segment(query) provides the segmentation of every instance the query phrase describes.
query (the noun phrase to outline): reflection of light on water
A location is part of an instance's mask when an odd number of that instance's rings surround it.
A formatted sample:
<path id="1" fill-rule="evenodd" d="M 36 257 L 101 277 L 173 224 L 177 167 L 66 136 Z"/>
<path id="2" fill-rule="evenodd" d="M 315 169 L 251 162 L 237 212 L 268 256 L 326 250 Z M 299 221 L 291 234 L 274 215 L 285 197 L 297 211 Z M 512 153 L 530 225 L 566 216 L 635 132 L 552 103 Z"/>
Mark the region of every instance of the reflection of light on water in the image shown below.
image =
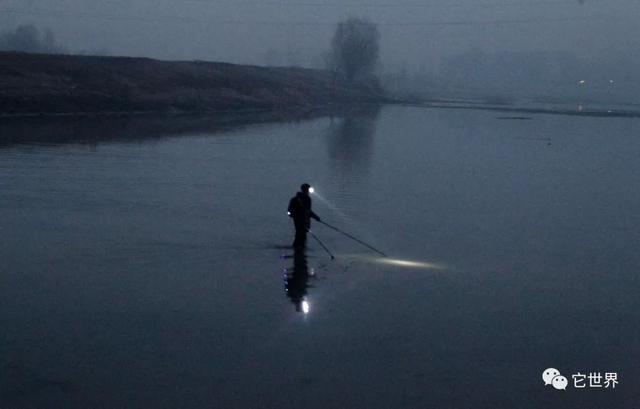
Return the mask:
<path id="1" fill-rule="evenodd" d="M 308 314 L 310 310 L 310 305 L 308 301 L 307 300 L 303 300 L 301 304 L 302 310 L 302 311 L 304 314 Z"/>
<path id="2" fill-rule="evenodd" d="M 433 269 L 440 270 L 446 268 L 440 264 L 427 262 L 407 260 L 390 258 L 378 258 L 374 261 L 378 263 L 402 267 L 414 268 Z"/>
<path id="3" fill-rule="evenodd" d="M 386 257 L 379 257 L 353 254 L 351 255 L 345 255 L 340 258 L 347 260 L 348 259 L 358 261 L 379 264 L 383 265 L 416 269 L 435 270 L 445 270 L 448 268 L 446 264 L 434 262 L 421 261 Z"/>

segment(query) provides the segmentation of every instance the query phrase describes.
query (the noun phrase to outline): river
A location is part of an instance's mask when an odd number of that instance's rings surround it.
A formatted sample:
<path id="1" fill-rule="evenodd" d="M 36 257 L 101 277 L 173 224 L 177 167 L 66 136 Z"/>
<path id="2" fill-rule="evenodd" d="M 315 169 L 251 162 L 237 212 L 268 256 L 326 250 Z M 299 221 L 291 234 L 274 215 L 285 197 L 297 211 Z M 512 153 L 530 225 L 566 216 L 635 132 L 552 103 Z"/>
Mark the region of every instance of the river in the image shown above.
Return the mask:
<path id="1" fill-rule="evenodd" d="M 639 119 L 503 113 L 495 111 L 388 106 L 296 121 L 221 124 L 195 118 L 4 120 L 0 123 L 0 326 L 0 408 L 36 408 L 631 408 L 640 400 L 640 251 L 640 123 Z M 334 261 L 312 237 L 306 254 L 295 254 L 288 248 L 294 236 L 286 211 L 288 202 L 303 181 L 314 185 L 313 208 L 324 220 L 388 254 L 386 258 L 317 222 L 311 230 L 334 255 Z M 576 387 L 573 380 L 590 373 L 616 373 L 616 388 Z M 566 391 L 543 385 L 542 371 L 556 367 L 569 381 Z"/>

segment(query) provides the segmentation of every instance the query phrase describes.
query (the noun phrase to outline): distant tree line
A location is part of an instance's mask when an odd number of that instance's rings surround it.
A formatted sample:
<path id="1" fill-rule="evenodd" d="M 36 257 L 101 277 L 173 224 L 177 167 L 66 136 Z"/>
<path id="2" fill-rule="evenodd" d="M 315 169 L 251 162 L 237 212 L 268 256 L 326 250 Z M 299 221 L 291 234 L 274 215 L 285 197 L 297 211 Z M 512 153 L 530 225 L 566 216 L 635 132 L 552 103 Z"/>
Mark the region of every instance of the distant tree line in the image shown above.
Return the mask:
<path id="1" fill-rule="evenodd" d="M 49 29 L 40 30 L 32 25 L 20 25 L 15 30 L 11 31 L 0 32 L 0 51 L 15 51 L 33 53 L 63 54 L 67 51 L 58 44 L 52 31 Z"/>
<path id="2" fill-rule="evenodd" d="M 331 42 L 331 48 L 325 57 L 325 64 L 327 68 L 342 76 L 349 82 L 367 80 L 375 77 L 375 71 L 377 67 L 379 58 L 379 43 L 380 35 L 376 24 L 364 19 L 351 17 L 338 24 Z"/>

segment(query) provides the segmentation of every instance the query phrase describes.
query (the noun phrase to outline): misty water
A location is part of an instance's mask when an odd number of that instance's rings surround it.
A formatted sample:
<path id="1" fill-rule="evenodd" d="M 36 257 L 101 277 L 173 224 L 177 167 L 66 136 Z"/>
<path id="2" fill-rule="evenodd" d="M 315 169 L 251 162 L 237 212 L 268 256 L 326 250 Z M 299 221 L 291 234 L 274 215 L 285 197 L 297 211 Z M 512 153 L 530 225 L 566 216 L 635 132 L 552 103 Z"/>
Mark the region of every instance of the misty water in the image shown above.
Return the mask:
<path id="1" fill-rule="evenodd" d="M 640 160 L 640 120 L 466 110 L 387 107 L 290 122 L 213 124 L 197 119 L 110 119 L 4 120 L 0 125 L 0 326 L 0 408 L 534 408 L 630 408 L 640 399 L 640 280 Z M 306 257 L 292 257 L 293 226 L 286 214 L 287 202 L 304 181 L 315 186 L 314 209 L 323 219 L 389 254 L 386 259 L 323 225 L 314 224 L 311 229 L 336 256 L 334 262 L 311 237 Z M 617 372 L 617 388 L 573 388 L 572 373 Z M 540 375 L 546 367 L 557 367 L 571 384 L 564 392 L 545 386 Z"/>

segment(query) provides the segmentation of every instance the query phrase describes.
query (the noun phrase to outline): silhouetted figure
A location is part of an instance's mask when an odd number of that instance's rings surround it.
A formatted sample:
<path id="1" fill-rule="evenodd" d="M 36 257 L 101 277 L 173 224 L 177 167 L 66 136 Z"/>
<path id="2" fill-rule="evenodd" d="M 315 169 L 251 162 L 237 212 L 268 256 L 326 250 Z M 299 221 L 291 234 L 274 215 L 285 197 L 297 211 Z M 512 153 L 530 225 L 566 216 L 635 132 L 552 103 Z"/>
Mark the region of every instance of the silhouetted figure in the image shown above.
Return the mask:
<path id="1" fill-rule="evenodd" d="M 310 219 L 313 218 L 320 222 L 320 217 L 315 214 L 311 209 L 312 203 L 309 193 L 310 185 L 305 183 L 306 184 L 301 185 L 300 190 L 289 202 L 288 211 L 289 216 L 293 219 L 296 232 L 293 247 L 296 249 L 300 249 L 305 248 L 307 232 L 310 227 Z"/>
<path id="2" fill-rule="evenodd" d="M 306 299 L 309 278 L 310 276 L 305 251 L 301 248 L 297 248 L 294 253 L 294 264 L 292 269 L 287 269 L 285 276 L 285 290 L 292 303 L 294 304 L 296 311 L 301 312 L 308 313 L 309 309 L 309 305 Z"/>

